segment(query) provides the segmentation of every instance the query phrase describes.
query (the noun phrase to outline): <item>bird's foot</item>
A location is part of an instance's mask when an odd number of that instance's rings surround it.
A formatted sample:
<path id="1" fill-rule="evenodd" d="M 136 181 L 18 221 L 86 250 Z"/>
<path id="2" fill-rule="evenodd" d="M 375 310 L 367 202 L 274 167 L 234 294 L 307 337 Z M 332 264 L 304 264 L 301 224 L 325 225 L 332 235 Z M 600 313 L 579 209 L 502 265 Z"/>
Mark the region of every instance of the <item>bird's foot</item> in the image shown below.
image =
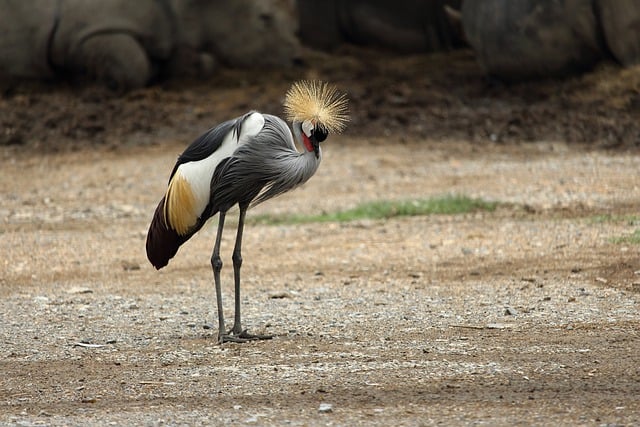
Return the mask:
<path id="1" fill-rule="evenodd" d="M 221 344 L 229 342 L 238 343 L 244 343 L 250 341 L 250 339 L 249 339 L 234 335 L 225 333 L 226 334 L 219 334 L 218 339 L 218 344 Z"/>

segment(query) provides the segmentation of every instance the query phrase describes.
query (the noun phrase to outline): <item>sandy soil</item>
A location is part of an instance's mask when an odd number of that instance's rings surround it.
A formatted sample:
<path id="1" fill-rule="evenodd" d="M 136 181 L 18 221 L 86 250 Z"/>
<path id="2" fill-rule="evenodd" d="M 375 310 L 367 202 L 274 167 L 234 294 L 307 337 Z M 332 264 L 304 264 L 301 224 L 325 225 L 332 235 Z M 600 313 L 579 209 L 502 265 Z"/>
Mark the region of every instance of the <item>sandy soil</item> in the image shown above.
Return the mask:
<path id="1" fill-rule="evenodd" d="M 495 212 L 315 224 L 249 225 L 245 233 L 243 277 L 243 317 L 251 331 L 275 334 L 274 340 L 216 346 L 215 298 L 209 261 L 215 230 L 215 221 L 185 245 L 167 268 L 156 272 L 146 261 L 144 250 L 146 228 L 177 154 L 226 109 L 241 110 L 252 99 L 274 113 L 281 98 L 259 88 L 251 75 L 240 74 L 246 83 L 202 93 L 202 86 L 152 88 L 120 98 L 95 88 L 22 88 L 1 99 L 6 135 L 16 145 L 0 146 L 0 424 L 19 425 L 409 425 L 460 424 L 515 425 L 634 425 L 640 423 L 640 269 L 638 244 L 619 241 L 639 229 L 640 194 L 634 100 L 638 94 L 607 77 L 625 75 L 633 86 L 638 73 L 607 68 L 574 80 L 555 83 L 559 95 L 540 96 L 551 84 L 539 86 L 528 102 L 515 95 L 528 89 L 484 87 L 479 72 L 464 57 L 450 78 L 475 77 L 474 83 L 460 83 L 460 93 L 432 82 L 442 99 L 419 102 L 408 98 L 424 89 L 423 68 L 440 64 L 414 58 L 390 60 L 376 67 L 413 75 L 416 89 L 395 100 L 370 101 L 371 87 L 383 82 L 383 72 L 356 85 L 339 66 L 330 75 L 351 87 L 355 123 L 345 135 L 331 137 L 324 145 L 324 161 L 316 176 L 301 189 L 259 206 L 249 215 L 332 211 L 370 200 L 416 198 L 455 193 L 503 202 Z M 231 249 L 234 237 L 231 224 L 223 240 L 225 312 L 232 319 Z M 501 119 L 525 117 L 503 133 L 490 132 Z M 366 68 L 372 59 L 347 56 L 337 63 Z M 609 98 L 596 97 L 583 87 L 607 87 Z M 327 66 L 314 65 L 306 75 L 327 75 Z M 566 111 L 558 106 L 582 98 Z M 220 76 L 220 85 L 238 71 Z M 607 127 L 618 132 L 603 136 Z"/>

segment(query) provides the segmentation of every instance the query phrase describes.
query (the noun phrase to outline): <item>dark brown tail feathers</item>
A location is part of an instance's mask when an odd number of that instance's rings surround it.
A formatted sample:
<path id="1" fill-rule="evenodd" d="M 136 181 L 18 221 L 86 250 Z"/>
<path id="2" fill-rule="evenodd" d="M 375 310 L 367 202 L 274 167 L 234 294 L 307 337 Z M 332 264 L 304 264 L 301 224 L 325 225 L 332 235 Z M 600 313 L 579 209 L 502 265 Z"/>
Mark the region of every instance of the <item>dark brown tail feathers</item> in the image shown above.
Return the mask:
<path id="1" fill-rule="evenodd" d="M 164 215 L 164 197 L 156 209 L 147 235 L 146 246 L 147 257 L 151 263 L 156 269 L 160 269 L 168 264 L 169 260 L 174 257 L 178 249 L 192 235 L 181 236 L 174 230 L 167 227 Z"/>

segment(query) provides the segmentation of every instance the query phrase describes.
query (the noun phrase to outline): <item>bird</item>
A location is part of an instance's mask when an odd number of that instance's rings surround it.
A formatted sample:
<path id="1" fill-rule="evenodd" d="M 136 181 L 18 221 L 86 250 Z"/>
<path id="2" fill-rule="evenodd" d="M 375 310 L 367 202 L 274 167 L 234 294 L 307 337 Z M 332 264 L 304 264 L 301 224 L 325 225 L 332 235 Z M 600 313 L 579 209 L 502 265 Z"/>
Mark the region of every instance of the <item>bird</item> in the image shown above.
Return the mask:
<path id="1" fill-rule="evenodd" d="M 166 190 L 155 210 L 147 233 L 146 251 L 149 262 L 158 270 L 166 266 L 177 253 L 180 246 L 197 233 L 210 218 L 218 214 L 218 226 L 210 260 L 213 273 L 218 317 L 218 343 L 271 339 L 271 335 L 255 335 L 242 328 L 240 302 L 240 272 L 242 264 L 242 244 L 246 213 L 249 208 L 302 185 L 315 173 L 322 159 L 320 144 L 329 134 L 343 132 L 349 120 L 348 97 L 331 83 L 315 80 L 295 81 L 286 93 L 283 105 L 286 117 L 291 123 L 291 130 L 284 120 L 276 116 L 252 110 L 241 116 L 214 126 L 193 141 L 179 156 L 170 174 Z M 222 236 L 227 212 L 237 206 L 239 212 L 235 243 L 232 254 L 234 278 L 235 313 L 233 327 L 227 332 L 224 319 L 220 276 L 223 264 L 220 254 Z"/>

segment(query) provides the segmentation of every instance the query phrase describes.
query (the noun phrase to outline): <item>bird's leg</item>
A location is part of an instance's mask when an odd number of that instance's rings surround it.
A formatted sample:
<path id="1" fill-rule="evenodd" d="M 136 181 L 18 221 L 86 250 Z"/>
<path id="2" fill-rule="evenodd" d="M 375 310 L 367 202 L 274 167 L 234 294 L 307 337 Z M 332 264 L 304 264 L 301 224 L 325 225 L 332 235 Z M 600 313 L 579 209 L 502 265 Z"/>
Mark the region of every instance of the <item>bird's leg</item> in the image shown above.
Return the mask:
<path id="1" fill-rule="evenodd" d="M 239 219 L 236 240 L 232 257 L 234 272 L 235 298 L 235 309 L 234 324 L 230 332 L 230 333 L 237 337 L 247 340 L 271 339 L 273 337 L 269 335 L 258 335 L 250 334 L 245 330 L 242 329 L 241 322 L 241 308 L 240 285 L 240 271 L 242 263 L 242 258 L 241 249 L 244 225 L 247 206 L 240 206 Z"/>
<path id="2" fill-rule="evenodd" d="M 235 297 L 235 308 L 234 325 L 230 332 L 235 335 L 239 335 L 243 332 L 241 324 L 241 308 L 240 285 L 240 271 L 242 263 L 241 247 L 246 209 L 245 207 L 240 207 L 240 210 L 235 244 L 232 256 L 234 275 Z"/>
<path id="3" fill-rule="evenodd" d="M 221 239 L 224 226 L 225 214 L 226 213 L 220 212 L 219 215 L 218 229 L 214 247 L 211 259 L 211 263 L 213 271 L 215 286 L 217 306 L 219 328 L 218 339 L 220 343 L 222 343 L 222 339 L 225 332 L 224 315 L 223 313 L 222 296 L 220 278 L 220 274 L 223 263 L 220 256 L 220 251 Z"/>
<path id="4" fill-rule="evenodd" d="M 248 340 L 242 338 L 229 335 L 226 331 L 223 312 L 222 297 L 220 274 L 223 263 L 220 254 L 220 248 L 222 235 L 224 226 L 225 216 L 225 212 L 220 212 L 219 217 L 218 228 L 214 247 L 211 259 L 211 264 L 213 270 L 216 294 L 219 327 L 218 338 L 218 343 L 221 344 L 225 342 L 244 342 Z"/>

